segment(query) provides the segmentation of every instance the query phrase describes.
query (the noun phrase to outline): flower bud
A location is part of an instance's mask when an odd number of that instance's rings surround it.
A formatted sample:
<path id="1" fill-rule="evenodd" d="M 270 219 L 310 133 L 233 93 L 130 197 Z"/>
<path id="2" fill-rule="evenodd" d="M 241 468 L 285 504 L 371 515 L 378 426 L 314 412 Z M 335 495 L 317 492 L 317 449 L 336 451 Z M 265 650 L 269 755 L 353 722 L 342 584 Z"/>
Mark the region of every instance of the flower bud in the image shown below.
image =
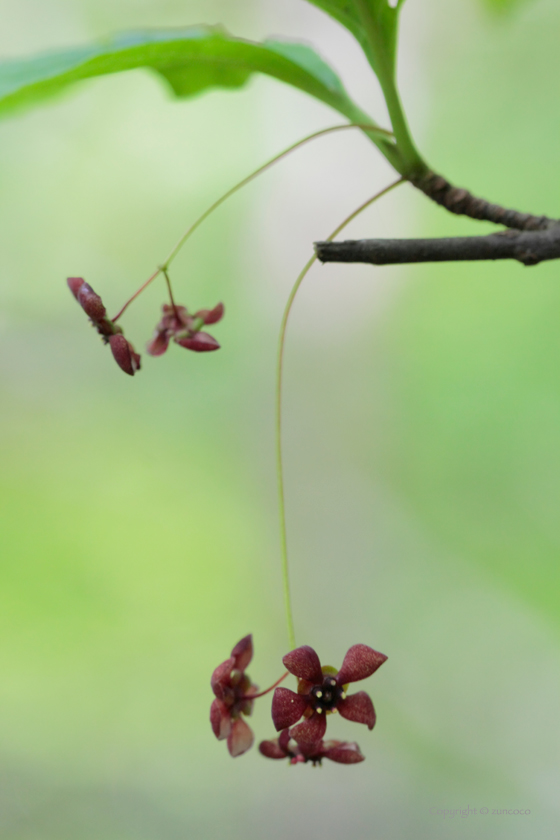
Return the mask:
<path id="1" fill-rule="evenodd" d="M 140 369 L 140 355 L 135 352 L 133 346 L 126 340 L 122 334 L 116 334 L 109 337 L 109 343 L 115 360 L 121 369 L 129 375 L 133 376 L 136 371 Z"/>
<path id="2" fill-rule="evenodd" d="M 93 322 L 98 322 L 105 318 L 106 314 L 106 310 L 101 299 L 86 282 L 83 282 L 77 291 L 76 298 L 86 313 Z"/>
<path id="3" fill-rule="evenodd" d="M 210 335 L 204 332 L 195 332 L 192 336 L 179 339 L 176 340 L 179 345 L 196 352 L 204 352 L 216 350 L 220 348 L 219 343 Z"/>
<path id="4" fill-rule="evenodd" d="M 83 278 L 75 277 L 68 277 L 67 282 L 68 286 L 76 298 L 81 287 L 85 282 Z"/>

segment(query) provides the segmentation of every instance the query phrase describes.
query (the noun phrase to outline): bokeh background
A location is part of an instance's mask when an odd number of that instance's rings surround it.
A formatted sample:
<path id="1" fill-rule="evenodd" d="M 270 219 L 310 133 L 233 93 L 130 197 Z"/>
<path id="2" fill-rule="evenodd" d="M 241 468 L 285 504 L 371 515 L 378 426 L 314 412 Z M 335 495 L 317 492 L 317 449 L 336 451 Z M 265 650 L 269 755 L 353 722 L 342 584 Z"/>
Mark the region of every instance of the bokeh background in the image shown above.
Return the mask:
<path id="1" fill-rule="evenodd" d="M 208 729 L 209 674 L 244 634 L 254 632 L 256 655 L 249 674 L 264 688 L 278 678 L 287 644 L 279 567 L 273 443 L 274 354 L 282 306 L 314 240 L 323 238 L 353 209 L 393 176 L 367 140 L 351 132 L 322 139 L 285 161 L 223 207 L 191 240 L 172 270 L 177 299 L 194 308 L 226 303 L 227 317 L 214 331 L 224 349 L 201 357 L 173 347 L 131 380 L 120 372 L 64 286 L 67 275 L 84 275 L 114 311 L 163 258 L 189 222 L 234 182 L 305 133 L 340 122 L 327 108 L 271 79 L 257 78 L 240 93 L 213 92 L 186 103 L 173 101 L 161 80 L 142 70 L 85 83 L 59 100 L 0 123 L 0 289 L 0 830 L 4 840 L 144 840 L 274 838 L 557 838 L 559 769 L 560 281 L 558 265 L 448 265 L 406 268 L 315 267 L 301 290 L 290 325 L 286 358 L 285 439 L 287 506 L 297 641 L 315 646 L 324 660 L 337 666 L 349 645 L 364 641 L 390 655 L 389 662 L 367 684 L 379 714 L 374 733 L 335 718 L 328 725 L 333 736 L 358 740 L 368 761 L 356 767 L 288 768 L 252 752 L 233 761 Z M 496 16 L 475 0 L 408 0 L 403 13 L 400 79 L 414 134 L 433 168 L 495 201 L 551 216 L 559 214 L 558 2 L 521 2 L 510 16 Z M 349 34 L 303 0 L 2 0 L 0 51 L 5 58 L 89 41 L 119 30 L 223 22 L 233 33 L 256 38 L 282 34 L 312 41 L 339 72 L 358 101 L 385 124 L 380 94 Z M 353 224 L 349 236 L 475 233 L 483 226 L 451 217 L 403 186 Z M 165 291 L 156 283 L 125 316 L 126 333 L 140 349 L 151 335 Z M 252 721 L 258 738 L 272 737 L 268 701 L 260 701 Z M 489 814 L 443 819 L 434 809 L 489 808 Z M 530 816 L 492 815 L 492 809 L 530 809 Z"/>

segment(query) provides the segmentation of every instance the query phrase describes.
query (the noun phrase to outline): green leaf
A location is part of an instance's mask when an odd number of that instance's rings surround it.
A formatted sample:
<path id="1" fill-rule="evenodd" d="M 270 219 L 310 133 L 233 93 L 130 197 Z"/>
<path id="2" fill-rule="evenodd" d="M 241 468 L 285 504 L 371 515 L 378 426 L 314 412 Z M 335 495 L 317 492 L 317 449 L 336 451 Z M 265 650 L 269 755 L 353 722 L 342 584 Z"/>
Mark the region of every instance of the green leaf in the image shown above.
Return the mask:
<path id="1" fill-rule="evenodd" d="M 0 115 L 18 107 L 28 106 L 59 92 L 78 81 L 102 75 L 140 68 L 150 68 L 165 78 L 177 96 L 187 97 L 212 88 L 240 88 L 255 73 L 263 73 L 304 91 L 337 110 L 352 121 L 373 123 L 351 100 L 335 72 L 309 47 L 301 43 L 278 41 L 256 43 L 231 36 L 221 28 L 200 26 L 186 29 L 133 33 L 119 36 L 102 44 L 48 54 L 25 60 L 0 62 Z"/>
<path id="2" fill-rule="evenodd" d="M 400 0 L 392 6 L 388 0 L 309 0 L 307 1 L 320 8 L 343 25 L 354 35 L 361 45 L 381 83 L 387 73 L 394 77 L 399 10 L 405 1 Z"/>

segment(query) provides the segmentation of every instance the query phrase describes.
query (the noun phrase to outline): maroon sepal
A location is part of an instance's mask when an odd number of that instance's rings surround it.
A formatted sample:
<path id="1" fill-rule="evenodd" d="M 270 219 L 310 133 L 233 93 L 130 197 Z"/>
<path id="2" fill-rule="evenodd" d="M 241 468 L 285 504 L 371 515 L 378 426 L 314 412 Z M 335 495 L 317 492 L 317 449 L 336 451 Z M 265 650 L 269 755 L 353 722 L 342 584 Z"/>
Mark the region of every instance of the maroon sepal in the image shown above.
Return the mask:
<path id="1" fill-rule="evenodd" d="M 283 662 L 288 671 L 299 678 L 314 684 L 320 684 L 323 680 L 323 675 L 319 658 L 316 652 L 310 646 L 304 645 L 290 652 L 283 657 Z"/>
<path id="2" fill-rule="evenodd" d="M 299 720 L 308 706 L 308 700 L 303 696 L 299 695 L 292 691 L 283 687 L 275 688 L 272 703 L 271 713 L 273 722 L 277 731 L 288 728 Z"/>
<path id="3" fill-rule="evenodd" d="M 219 303 L 212 310 L 202 309 L 196 312 L 193 317 L 202 319 L 206 325 L 210 325 L 219 322 L 222 318 L 224 314 L 224 307 L 223 303 Z"/>
<path id="4" fill-rule="evenodd" d="M 309 747 L 316 744 L 321 741 L 326 731 L 327 724 L 326 715 L 315 712 L 308 718 L 290 729 L 290 735 L 301 747 Z"/>
<path id="5" fill-rule="evenodd" d="M 379 652 L 364 644 L 356 644 L 349 649 L 346 654 L 339 672 L 336 676 L 339 685 L 343 685 L 362 680 L 370 676 L 387 660 L 387 656 Z"/>
<path id="6" fill-rule="evenodd" d="M 126 340 L 122 334 L 116 334 L 109 337 L 109 342 L 113 356 L 121 369 L 129 375 L 133 376 L 136 371 L 140 369 L 140 355 L 135 352 L 133 346 Z"/>
<path id="7" fill-rule="evenodd" d="M 362 723 L 368 726 L 368 729 L 372 730 L 376 721 L 376 716 L 373 704 L 369 695 L 365 692 L 361 691 L 357 693 L 349 696 L 338 702 L 338 709 L 342 717 L 352 721 Z"/>
<path id="8" fill-rule="evenodd" d="M 252 730 L 242 718 L 237 718 L 233 723 L 229 734 L 227 738 L 227 743 L 228 749 L 232 757 L 236 757 L 248 751 L 252 745 L 254 740 L 254 736 Z"/>
<path id="9" fill-rule="evenodd" d="M 176 343 L 185 348 L 197 352 L 206 352 L 220 349 L 220 345 L 217 340 L 207 333 L 203 332 L 195 332 L 193 335 L 175 339 Z"/>

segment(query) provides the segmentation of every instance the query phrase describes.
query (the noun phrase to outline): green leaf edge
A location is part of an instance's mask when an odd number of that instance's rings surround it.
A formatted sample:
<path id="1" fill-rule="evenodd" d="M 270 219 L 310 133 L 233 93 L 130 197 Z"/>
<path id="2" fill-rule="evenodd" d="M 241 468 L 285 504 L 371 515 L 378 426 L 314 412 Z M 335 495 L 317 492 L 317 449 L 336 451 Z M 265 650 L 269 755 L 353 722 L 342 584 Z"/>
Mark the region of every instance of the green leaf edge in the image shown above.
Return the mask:
<path id="1" fill-rule="evenodd" d="M 233 37 L 220 27 L 199 26 L 178 30 L 148 31 L 123 34 L 100 44 L 46 54 L 22 60 L 12 60 L 0 63 L 0 116 L 18 108 L 32 105 L 63 90 L 73 83 L 107 74 L 142 68 L 151 69 L 167 80 L 178 97 L 191 96 L 210 88 L 238 88 L 245 84 L 253 73 L 264 73 L 308 93 L 354 121 L 373 123 L 350 98 L 336 73 L 305 43 L 270 40 L 261 44 Z"/>

